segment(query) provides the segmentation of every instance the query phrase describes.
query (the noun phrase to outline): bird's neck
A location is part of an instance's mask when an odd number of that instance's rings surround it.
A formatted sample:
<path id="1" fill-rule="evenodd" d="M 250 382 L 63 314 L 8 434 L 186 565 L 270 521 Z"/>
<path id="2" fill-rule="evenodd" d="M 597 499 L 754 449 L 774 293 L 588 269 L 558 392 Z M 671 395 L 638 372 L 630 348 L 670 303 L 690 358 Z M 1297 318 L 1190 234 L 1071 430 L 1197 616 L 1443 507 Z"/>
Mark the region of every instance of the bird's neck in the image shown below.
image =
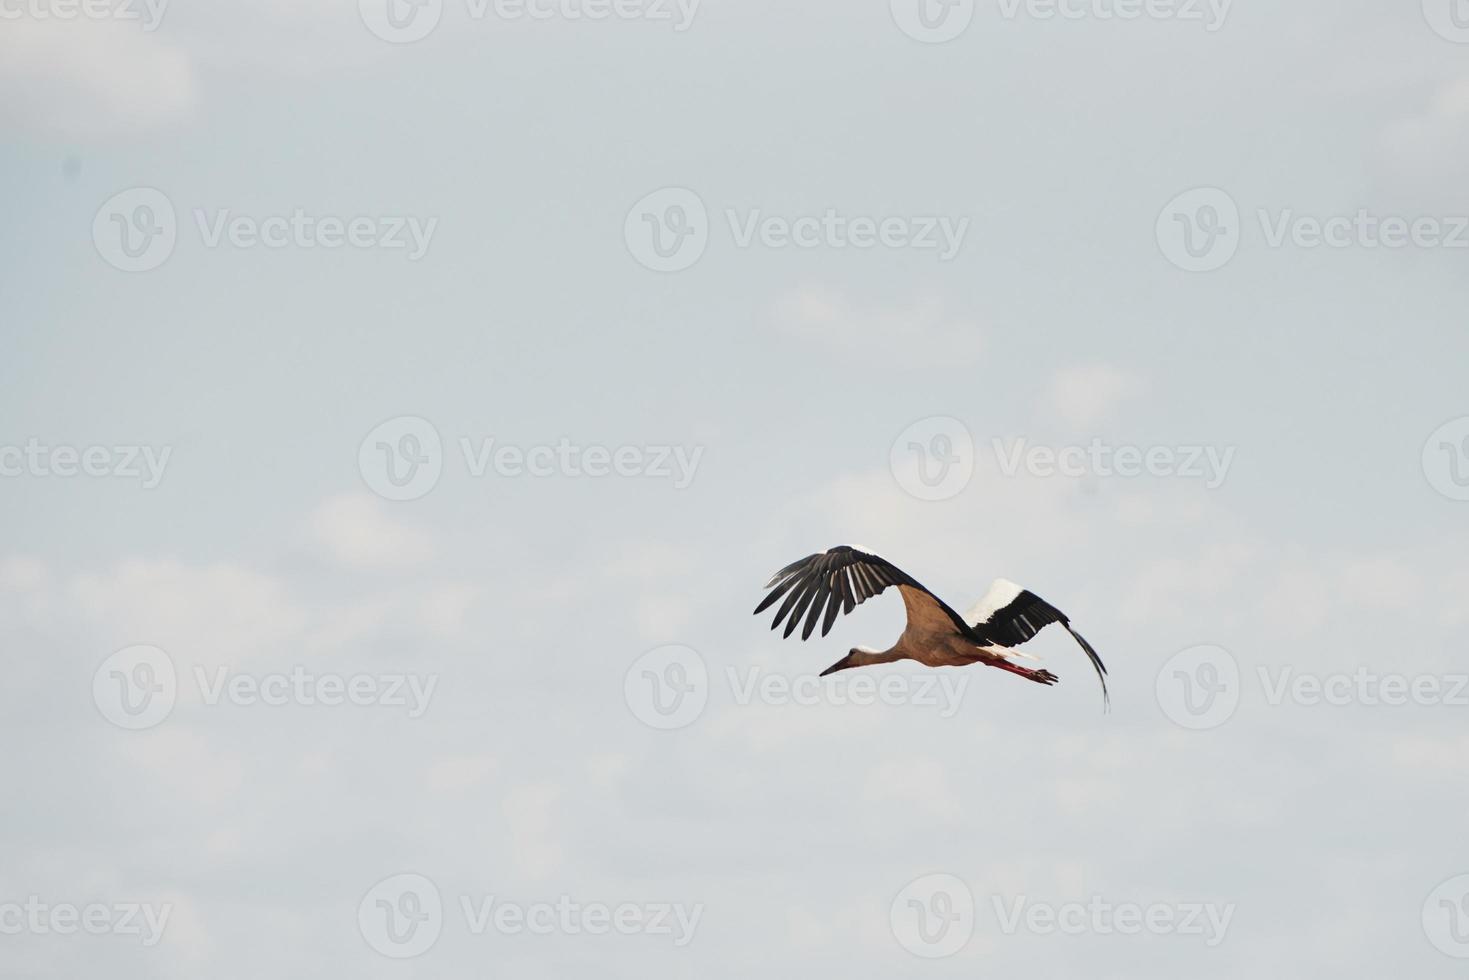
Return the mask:
<path id="1" fill-rule="evenodd" d="M 906 659 L 906 655 L 902 653 L 900 647 L 896 646 L 886 651 L 877 651 L 859 648 L 852 653 L 851 658 L 854 666 L 859 667 L 887 664 Z"/>

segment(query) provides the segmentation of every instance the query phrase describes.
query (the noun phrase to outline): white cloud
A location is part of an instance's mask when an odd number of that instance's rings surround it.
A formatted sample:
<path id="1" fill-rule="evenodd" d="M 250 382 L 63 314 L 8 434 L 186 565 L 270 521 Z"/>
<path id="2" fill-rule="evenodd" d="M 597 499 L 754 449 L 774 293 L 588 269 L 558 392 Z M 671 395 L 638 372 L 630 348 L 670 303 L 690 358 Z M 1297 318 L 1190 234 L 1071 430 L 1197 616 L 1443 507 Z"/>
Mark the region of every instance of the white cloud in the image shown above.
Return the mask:
<path id="1" fill-rule="evenodd" d="M 452 583 L 434 587 L 419 601 L 419 615 L 423 624 L 440 636 L 457 636 L 465 629 L 467 620 L 475 607 L 490 600 L 489 591 L 484 587 L 470 583 Z"/>
<path id="2" fill-rule="evenodd" d="M 145 33 L 136 23 L 112 21 L 19 19 L 4 21 L 0 31 L 0 83 L 10 94 L 0 108 L 1 115 L 20 127 L 63 138 L 91 138 L 136 133 L 189 117 L 200 101 L 198 82 L 189 57 L 179 48 L 156 33 Z"/>
<path id="3" fill-rule="evenodd" d="M 1419 113 L 1397 121 L 1388 127 L 1381 139 L 1380 155 L 1386 171 L 1399 193 L 1417 199 L 1427 193 L 1440 199 L 1438 203 L 1469 207 L 1469 190 L 1464 185 L 1462 164 L 1469 156 L 1469 76 L 1445 83 L 1434 92 L 1427 106 Z"/>
<path id="4" fill-rule="evenodd" d="M 201 77 L 205 70 L 252 85 L 262 76 L 298 78 L 363 67 L 388 56 L 390 47 L 368 33 L 353 3 L 274 0 L 246 5 L 207 0 L 189 5 L 162 3 L 155 25 L 147 4 L 131 4 L 139 19 L 39 18 L 28 14 L 0 21 L 0 83 L 10 95 L 0 106 L 0 120 L 52 138 L 94 140 L 136 135 L 192 119 L 205 103 Z"/>
<path id="5" fill-rule="evenodd" d="M 1348 561 L 1342 565 L 1339 575 L 1343 600 L 1371 609 L 1387 612 L 1401 612 L 1419 607 L 1424 598 L 1424 589 L 1416 572 L 1399 559 L 1381 556 Z"/>
<path id="6" fill-rule="evenodd" d="M 28 592 L 39 590 L 49 582 L 49 575 L 45 564 L 38 560 L 25 556 L 12 555 L 0 558 L 0 589 Z"/>
<path id="7" fill-rule="evenodd" d="M 857 356 L 876 363 L 910 366 L 935 365 L 963 366 L 975 363 L 984 349 L 984 333 L 976 322 L 950 315 L 935 297 L 923 297 L 904 307 L 874 307 L 856 304 L 838 291 L 818 286 L 806 286 L 783 297 L 776 306 L 776 324 L 792 335 L 832 353 Z"/>
<path id="8" fill-rule="evenodd" d="M 1113 365 L 1100 363 L 1072 366 L 1058 370 L 1052 376 L 1045 391 L 1044 403 L 1048 412 L 1069 424 L 1079 427 L 1089 427 L 1111 420 L 1120 404 L 1139 393 L 1140 385 L 1133 376 Z"/>
<path id="9" fill-rule="evenodd" d="M 356 570 L 383 570 L 417 565 L 431 556 L 433 549 L 430 538 L 425 532 L 394 519 L 383 502 L 367 494 L 345 494 L 330 498 L 321 504 L 311 516 L 309 534 L 321 556 L 339 565 Z"/>
<path id="10" fill-rule="evenodd" d="M 950 785 L 946 769 L 941 759 L 926 757 L 883 760 L 869 768 L 862 797 L 869 805 L 889 807 L 901 813 L 917 808 L 928 818 L 942 822 L 952 822 L 960 817 L 962 809 Z"/>
<path id="11" fill-rule="evenodd" d="M 135 559 L 101 572 L 85 572 L 75 576 L 67 586 L 66 604 L 97 626 L 113 649 L 132 644 L 153 644 L 186 661 L 205 663 L 238 663 L 256 656 L 276 654 L 310 622 L 307 610 L 297 602 L 282 582 L 259 572 L 232 564 L 192 565 L 174 559 L 152 560 Z"/>
<path id="12" fill-rule="evenodd" d="M 455 797 L 461 796 L 469 790 L 482 784 L 497 767 L 497 761 L 492 755 L 478 754 L 474 755 L 458 755 L 440 758 L 430 764 L 425 775 L 425 783 L 430 792 L 440 795 Z"/>
<path id="13" fill-rule="evenodd" d="M 1208 544 L 1189 556 L 1168 555 L 1149 559 L 1132 577 L 1120 610 L 1123 621 L 1133 623 L 1175 620 L 1196 622 L 1199 606 L 1222 601 L 1239 615 L 1239 591 L 1254 584 L 1265 555 L 1264 547 L 1260 542 L 1238 538 Z"/>
<path id="14" fill-rule="evenodd" d="M 557 805 L 564 794 L 560 787 L 550 781 L 539 781 L 514 787 L 505 792 L 502 808 L 519 872 L 531 879 L 541 879 L 556 873 L 564 864 L 564 850 L 557 832 Z"/>

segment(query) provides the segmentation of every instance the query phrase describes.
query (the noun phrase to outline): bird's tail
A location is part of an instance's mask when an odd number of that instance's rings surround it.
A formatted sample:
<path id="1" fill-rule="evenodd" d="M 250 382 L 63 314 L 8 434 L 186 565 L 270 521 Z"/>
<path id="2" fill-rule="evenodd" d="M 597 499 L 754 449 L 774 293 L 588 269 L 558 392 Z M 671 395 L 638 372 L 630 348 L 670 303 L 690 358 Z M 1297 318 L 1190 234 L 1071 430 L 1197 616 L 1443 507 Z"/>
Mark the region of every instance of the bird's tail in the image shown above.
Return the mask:
<path id="1" fill-rule="evenodd" d="M 1100 681 L 1104 698 L 1104 710 L 1110 709 L 1110 697 L 1107 686 L 1107 670 L 1099 655 L 1086 639 L 1073 629 L 1068 621 L 1062 620 L 1063 624 L 1067 630 L 1084 650 L 1091 662 Z"/>

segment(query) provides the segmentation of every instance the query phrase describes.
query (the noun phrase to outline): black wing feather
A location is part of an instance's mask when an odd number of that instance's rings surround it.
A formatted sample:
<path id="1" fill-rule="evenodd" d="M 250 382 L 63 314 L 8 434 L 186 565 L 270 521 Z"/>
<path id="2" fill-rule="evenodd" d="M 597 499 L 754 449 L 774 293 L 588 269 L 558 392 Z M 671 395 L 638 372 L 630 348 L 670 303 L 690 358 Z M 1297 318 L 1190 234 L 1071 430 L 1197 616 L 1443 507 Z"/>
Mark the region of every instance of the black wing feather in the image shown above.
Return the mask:
<path id="1" fill-rule="evenodd" d="M 806 590 L 806 584 L 797 579 L 795 583 L 800 586 L 791 591 L 777 612 L 772 624 L 771 629 L 777 628 L 782 620 L 790 611 L 800 599 L 802 595 Z"/>
<path id="2" fill-rule="evenodd" d="M 831 574 L 832 587 L 823 623 L 823 637 L 829 632 L 837 616 L 841 611 L 843 603 L 842 598 L 841 583 L 844 577 L 840 569 Z"/>
<path id="3" fill-rule="evenodd" d="M 837 574 L 840 588 L 843 610 L 843 614 L 849 614 L 856 606 L 849 569 L 840 569 Z"/>
<path id="4" fill-rule="evenodd" d="M 1091 644 L 1071 627 L 1068 617 L 1058 609 L 1028 590 L 1023 590 L 1009 604 L 997 610 L 985 621 L 975 625 L 974 630 L 984 642 L 1005 647 L 1014 647 L 1029 641 L 1048 625 L 1059 623 L 1069 632 L 1086 653 L 1100 679 L 1105 703 L 1110 701 L 1106 680 L 1108 670 Z"/>
<path id="5" fill-rule="evenodd" d="M 960 616 L 909 575 L 879 556 L 847 546 L 839 546 L 828 551 L 808 556 L 783 568 L 771 578 L 766 587 L 772 590 L 755 609 L 756 614 L 763 612 L 782 596 L 786 596 L 772 623 L 772 630 L 786 622 L 784 636 L 789 637 L 805 617 L 802 639 L 809 639 L 820 622 L 822 636 L 827 636 L 839 614 L 849 613 L 859 605 L 894 585 L 913 587 L 933 597 L 953 621 L 957 632 L 967 635 L 970 629 Z"/>
<path id="6" fill-rule="evenodd" d="M 774 588 L 766 597 L 756 609 L 754 614 L 758 615 L 772 605 L 800 581 L 798 577 L 791 577 Z M 770 586 L 775 586 L 777 579 L 772 579 Z"/>
<path id="7" fill-rule="evenodd" d="M 817 594 L 819 586 L 816 580 L 812 580 L 803 590 L 802 597 L 790 614 L 783 636 L 786 638 L 790 637 L 798 625 L 801 618 Z"/>

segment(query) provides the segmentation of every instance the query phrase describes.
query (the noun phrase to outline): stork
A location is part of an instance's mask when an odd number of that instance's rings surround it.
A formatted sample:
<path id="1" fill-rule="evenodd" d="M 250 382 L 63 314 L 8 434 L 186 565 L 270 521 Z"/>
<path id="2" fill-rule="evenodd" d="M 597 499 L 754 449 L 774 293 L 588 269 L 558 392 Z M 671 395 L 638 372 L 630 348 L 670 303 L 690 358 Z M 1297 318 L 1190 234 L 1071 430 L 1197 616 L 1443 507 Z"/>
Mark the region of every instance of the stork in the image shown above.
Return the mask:
<path id="1" fill-rule="evenodd" d="M 1014 657 L 1030 657 L 1015 650 L 1053 622 L 1063 626 L 1087 654 L 1101 683 L 1105 708 L 1109 703 L 1105 665 L 1090 644 L 1071 627 L 1068 616 L 1038 596 L 1003 578 L 995 581 L 985 596 L 963 617 L 907 573 L 868 550 L 851 546 L 841 546 L 800 559 L 777 572 L 764 588 L 771 590 L 754 612 L 757 616 L 784 597 L 770 628 L 775 629 L 785 620 L 784 637 L 789 638 L 805 616 L 802 640 L 809 640 L 819 621 L 826 637 L 839 613 L 850 613 L 856 606 L 896 585 L 908 613 L 906 627 L 894 646 L 884 652 L 859 646 L 823 672 L 821 677 L 852 668 L 912 660 L 929 667 L 984 665 L 998 668 L 1044 685 L 1055 685 L 1059 678 L 1049 671 L 1026 668 L 1013 662 Z"/>

